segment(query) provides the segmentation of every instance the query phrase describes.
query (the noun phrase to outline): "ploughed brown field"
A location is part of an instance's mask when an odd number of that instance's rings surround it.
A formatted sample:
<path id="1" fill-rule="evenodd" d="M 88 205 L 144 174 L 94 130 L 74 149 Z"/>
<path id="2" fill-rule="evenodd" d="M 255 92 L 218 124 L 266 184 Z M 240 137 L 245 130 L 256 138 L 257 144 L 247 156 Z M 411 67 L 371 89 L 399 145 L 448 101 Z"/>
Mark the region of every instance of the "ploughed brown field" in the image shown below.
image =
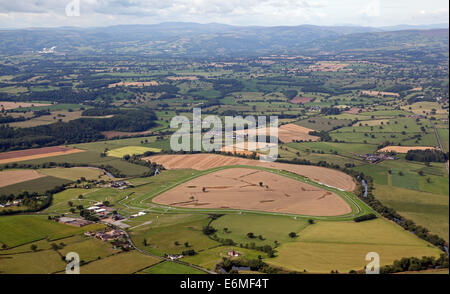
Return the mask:
<path id="1" fill-rule="evenodd" d="M 216 167 L 238 165 L 259 166 L 264 167 L 289 171 L 309 178 L 312 180 L 334 187 L 348 191 L 352 191 L 357 187 L 351 176 L 340 171 L 316 166 L 299 165 L 274 162 L 265 162 L 243 158 L 213 154 L 187 154 L 185 155 L 157 155 L 144 158 L 144 160 L 148 160 L 161 164 L 167 169 L 186 169 L 205 170 Z"/>
<path id="2" fill-rule="evenodd" d="M 8 186 L 14 184 L 23 182 L 36 179 L 39 178 L 47 176 L 42 174 L 41 174 L 34 170 L 10 170 L 6 171 L 0 171 L 0 187 Z"/>
<path id="3" fill-rule="evenodd" d="M 57 146 L 52 146 L 54 147 L 49 147 L 29 149 L 23 150 L 6 152 L 0 153 L 0 164 L 29 160 L 48 157 L 71 154 L 73 153 L 84 152 L 84 150 L 77 149 Z"/>
<path id="4" fill-rule="evenodd" d="M 389 152 L 393 151 L 397 153 L 406 153 L 410 150 L 426 150 L 430 149 L 432 150 L 437 149 L 434 147 L 424 146 L 387 146 L 383 148 L 378 150 L 378 152 Z"/>
<path id="5" fill-rule="evenodd" d="M 291 103 L 300 104 L 311 102 L 313 98 L 305 97 L 296 97 L 290 100 Z"/>
<path id="6" fill-rule="evenodd" d="M 337 195 L 328 191 L 279 175 L 263 171 L 244 168 L 232 168 L 211 173 L 182 184 L 154 198 L 153 202 L 177 207 L 237 209 L 298 214 L 316 216 L 334 216 L 350 213 L 351 209 L 345 201 Z"/>

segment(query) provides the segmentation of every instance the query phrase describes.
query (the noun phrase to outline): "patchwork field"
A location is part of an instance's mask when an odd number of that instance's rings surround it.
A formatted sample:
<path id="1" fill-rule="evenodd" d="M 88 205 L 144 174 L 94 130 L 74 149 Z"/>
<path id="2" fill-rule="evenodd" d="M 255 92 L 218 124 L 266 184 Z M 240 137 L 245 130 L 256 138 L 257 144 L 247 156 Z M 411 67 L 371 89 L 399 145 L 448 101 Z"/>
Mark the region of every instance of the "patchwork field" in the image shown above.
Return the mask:
<path id="1" fill-rule="evenodd" d="M 343 215 L 353 211 L 344 200 L 335 194 L 301 182 L 278 175 L 263 171 L 243 168 L 232 168 L 211 173 L 180 185 L 154 198 L 153 202 L 165 205 L 183 207 L 239 209 L 273 212 L 278 212 L 317 216 L 330 216 Z"/>
<path id="2" fill-rule="evenodd" d="M 108 88 L 110 88 L 118 86 L 122 86 L 126 87 L 131 86 L 141 87 L 148 86 L 157 86 L 159 82 L 155 81 L 148 81 L 146 82 L 120 82 L 108 85 Z"/>
<path id="3" fill-rule="evenodd" d="M 356 186 L 352 177 L 340 171 L 314 166 L 310 166 L 287 164 L 275 162 L 263 162 L 255 160 L 211 154 L 191 154 L 187 155 L 157 155 L 144 158 L 144 159 L 161 164 L 167 169 L 188 169 L 205 170 L 216 167 L 234 165 L 241 165 L 258 166 L 289 171 L 309 178 L 315 181 L 322 183 L 348 191 L 353 191 Z"/>
<path id="4" fill-rule="evenodd" d="M 314 99 L 313 98 L 305 97 L 296 97 L 292 99 L 291 98 L 290 102 L 296 104 L 301 104 L 310 102 Z"/>
<path id="5" fill-rule="evenodd" d="M 375 96 L 392 96 L 396 97 L 401 96 L 398 93 L 390 92 L 376 91 L 364 90 L 360 92 L 364 95 Z"/>
<path id="6" fill-rule="evenodd" d="M 74 149 L 65 147 L 56 146 L 52 147 L 48 147 L 31 149 L 22 150 L 18 151 L 13 151 L 0 153 L 0 164 L 23 161 L 42 158 L 71 154 L 75 153 L 84 152 L 84 150 Z"/>
<path id="7" fill-rule="evenodd" d="M 77 119 L 81 117 L 82 111 L 67 111 L 61 110 L 63 111 L 55 111 L 48 115 L 41 116 L 27 120 L 18 122 L 10 123 L 9 126 L 16 128 L 25 128 L 55 123 L 59 121 L 66 122 Z"/>
<path id="8" fill-rule="evenodd" d="M 0 187 L 2 187 L 10 185 L 27 181 L 40 178 L 46 176 L 41 174 L 34 170 L 10 170 L 6 171 L 0 171 Z"/>
<path id="9" fill-rule="evenodd" d="M 21 108 L 43 106 L 48 106 L 52 104 L 38 103 L 19 102 L 0 101 L 0 109 L 10 110 L 12 109 Z"/>

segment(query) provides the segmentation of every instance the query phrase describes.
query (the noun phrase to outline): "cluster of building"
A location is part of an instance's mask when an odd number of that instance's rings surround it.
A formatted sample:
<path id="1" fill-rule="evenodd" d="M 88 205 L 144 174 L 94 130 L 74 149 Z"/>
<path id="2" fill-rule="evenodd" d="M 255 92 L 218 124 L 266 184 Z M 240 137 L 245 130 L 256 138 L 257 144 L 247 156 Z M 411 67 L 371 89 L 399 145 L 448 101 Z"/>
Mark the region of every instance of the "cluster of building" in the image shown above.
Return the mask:
<path id="1" fill-rule="evenodd" d="M 15 206 L 20 206 L 24 200 L 20 199 L 18 200 L 9 201 L 3 204 L 0 204 L 0 208 L 5 208 Z"/>
<path id="2" fill-rule="evenodd" d="M 168 258 L 173 261 L 180 259 L 184 256 L 180 254 L 181 255 L 167 255 L 167 259 Z"/>
<path id="3" fill-rule="evenodd" d="M 58 217 L 58 222 L 64 224 L 73 226 L 78 227 L 82 227 L 94 223 L 91 221 L 85 220 L 83 219 L 67 217 L 60 217 L 59 219 Z"/>
<path id="4" fill-rule="evenodd" d="M 103 241 L 109 241 L 118 239 L 125 235 L 125 234 L 123 231 L 115 229 L 108 231 L 103 231 L 97 232 L 89 231 L 84 233 L 85 236 L 94 237 L 99 239 Z"/>
<path id="5" fill-rule="evenodd" d="M 386 153 L 376 153 L 372 154 L 363 154 L 358 156 L 365 160 L 375 164 L 380 162 L 384 160 L 393 160 L 398 159 L 394 156 L 390 155 Z"/>
<path id="6" fill-rule="evenodd" d="M 92 212 L 96 214 L 99 218 L 106 218 L 108 214 L 110 214 L 111 213 L 113 209 L 103 204 L 104 203 L 99 202 L 90 207 L 87 208 L 87 210 Z"/>
<path id="7" fill-rule="evenodd" d="M 113 188 L 124 189 L 129 188 L 127 187 L 131 186 L 131 183 L 123 181 L 115 181 L 111 182 L 109 186 Z"/>

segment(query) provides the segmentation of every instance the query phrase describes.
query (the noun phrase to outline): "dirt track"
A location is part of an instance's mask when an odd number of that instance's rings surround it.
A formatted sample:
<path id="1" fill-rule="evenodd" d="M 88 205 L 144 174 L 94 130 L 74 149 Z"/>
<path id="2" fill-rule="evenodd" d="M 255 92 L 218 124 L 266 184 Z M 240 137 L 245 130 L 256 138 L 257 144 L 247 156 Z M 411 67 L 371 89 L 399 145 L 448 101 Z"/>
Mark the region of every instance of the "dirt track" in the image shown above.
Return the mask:
<path id="1" fill-rule="evenodd" d="M 259 166 L 289 171 L 309 178 L 315 181 L 335 187 L 348 191 L 352 191 L 357 187 L 352 177 L 342 172 L 335 170 L 322 167 L 290 164 L 274 162 L 262 162 L 258 160 L 253 160 L 242 158 L 212 154 L 188 154 L 186 155 L 157 155 L 144 158 L 144 159 L 161 164 L 168 169 L 188 169 L 205 170 L 216 167 L 234 165 L 240 165 Z"/>
<path id="2" fill-rule="evenodd" d="M 214 172 L 200 177 L 178 186 L 173 189 L 162 194 L 153 199 L 155 203 L 173 206 L 195 208 L 212 208 L 237 209 L 289 213 L 316 216 L 335 216 L 350 213 L 351 209 L 345 201 L 337 195 L 328 191 L 288 178 L 263 171 L 243 168 L 234 168 Z"/>

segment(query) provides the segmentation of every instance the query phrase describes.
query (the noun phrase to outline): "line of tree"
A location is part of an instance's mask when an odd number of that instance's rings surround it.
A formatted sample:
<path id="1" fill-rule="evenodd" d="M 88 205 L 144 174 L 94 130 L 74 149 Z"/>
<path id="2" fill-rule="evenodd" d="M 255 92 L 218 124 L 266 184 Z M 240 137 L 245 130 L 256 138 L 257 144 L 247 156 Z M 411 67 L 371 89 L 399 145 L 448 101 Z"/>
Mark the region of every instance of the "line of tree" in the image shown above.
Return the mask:
<path id="1" fill-rule="evenodd" d="M 370 214 L 362 215 L 354 218 L 354 221 L 357 222 L 367 221 L 368 220 L 375 219 L 377 218 L 375 214 L 371 213 Z"/>
<path id="2" fill-rule="evenodd" d="M 107 131 L 113 131 L 135 132 L 144 131 L 156 125 L 156 116 L 152 110 L 140 108 L 142 109 L 136 109 L 124 110 L 110 118 L 82 118 L 66 122 L 59 122 L 52 124 L 26 128 L 15 129 L 6 125 L 0 126 L 0 151 L 16 150 L 36 147 L 40 147 L 87 142 L 95 141 L 106 138 L 100 132 Z"/>

